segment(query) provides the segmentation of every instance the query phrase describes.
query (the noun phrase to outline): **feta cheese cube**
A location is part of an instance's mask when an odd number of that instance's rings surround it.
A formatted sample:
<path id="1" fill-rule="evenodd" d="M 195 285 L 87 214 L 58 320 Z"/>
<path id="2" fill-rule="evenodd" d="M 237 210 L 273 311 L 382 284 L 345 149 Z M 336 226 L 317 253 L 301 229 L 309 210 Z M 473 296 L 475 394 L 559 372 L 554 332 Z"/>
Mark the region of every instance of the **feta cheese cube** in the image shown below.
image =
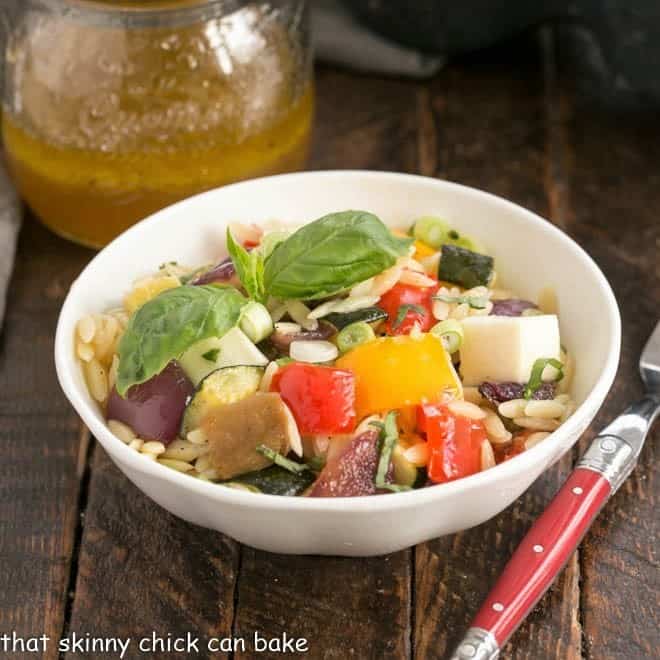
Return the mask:
<path id="1" fill-rule="evenodd" d="M 483 316 L 469 317 L 463 320 L 464 337 L 460 352 L 460 369 L 465 386 L 475 386 L 485 381 L 526 383 L 529 379 L 534 362 L 539 358 L 560 358 L 560 340 L 558 320 L 556 315 L 539 315 L 515 317 Z"/>

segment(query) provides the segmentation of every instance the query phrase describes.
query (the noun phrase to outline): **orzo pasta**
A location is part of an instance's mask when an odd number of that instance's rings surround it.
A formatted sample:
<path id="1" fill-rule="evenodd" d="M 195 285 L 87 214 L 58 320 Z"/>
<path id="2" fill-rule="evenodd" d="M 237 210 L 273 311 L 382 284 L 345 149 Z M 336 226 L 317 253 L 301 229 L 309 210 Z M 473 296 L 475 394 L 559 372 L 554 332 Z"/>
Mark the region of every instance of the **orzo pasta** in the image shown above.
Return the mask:
<path id="1" fill-rule="evenodd" d="M 270 494 L 327 497 L 367 495 L 403 491 L 444 483 L 489 469 L 542 442 L 570 416 L 575 408 L 569 392 L 574 361 L 560 342 L 556 295 L 546 287 L 538 303 L 515 296 L 516 282 L 495 283 L 494 260 L 479 243 L 434 217 L 419 218 L 408 232 L 391 232 L 375 215 L 357 210 L 329 214 L 294 231 L 234 225 L 225 238 L 229 255 L 216 264 L 189 267 L 170 261 L 139 280 L 129 292 L 118 292 L 122 307 L 81 317 L 73 341 L 90 394 L 105 413 L 109 430 L 131 449 L 169 469 L 223 486 Z"/>

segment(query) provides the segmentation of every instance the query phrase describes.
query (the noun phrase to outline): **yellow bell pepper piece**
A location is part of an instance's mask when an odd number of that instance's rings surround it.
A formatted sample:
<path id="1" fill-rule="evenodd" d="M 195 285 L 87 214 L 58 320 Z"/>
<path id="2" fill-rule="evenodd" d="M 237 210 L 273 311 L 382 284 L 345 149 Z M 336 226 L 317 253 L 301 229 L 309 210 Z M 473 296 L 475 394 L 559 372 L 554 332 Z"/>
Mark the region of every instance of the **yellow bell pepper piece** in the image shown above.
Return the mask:
<path id="1" fill-rule="evenodd" d="M 124 308 L 131 314 L 147 302 L 164 291 L 180 286 L 180 282 L 177 277 L 170 275 L 162 276 L 150 276 L 136 282 L 132 290 L 124 297 Z"/>
<path id="2" fill-rule="evenodd" d="M 414 242 L 415 252 L 414 257 L 419 259 L 427 257 L 434 255 L 438 251 L 418 239 Z"/>
<path id="3" fill-rule="evenodd" d="M 380 338 L 364 344 L 350 351 L 336 361 L 336 368 L 351 370 L 356 377 L 356 411 L 359 419 L 372 414 L 427 402 L 439 402 L 446 393 L 455 398 L 462 398 L 462 386 L 451 361 L 451 357 L 444 348 L 440 339 L 429 333 L 418 339 L 406 335 Z"/>

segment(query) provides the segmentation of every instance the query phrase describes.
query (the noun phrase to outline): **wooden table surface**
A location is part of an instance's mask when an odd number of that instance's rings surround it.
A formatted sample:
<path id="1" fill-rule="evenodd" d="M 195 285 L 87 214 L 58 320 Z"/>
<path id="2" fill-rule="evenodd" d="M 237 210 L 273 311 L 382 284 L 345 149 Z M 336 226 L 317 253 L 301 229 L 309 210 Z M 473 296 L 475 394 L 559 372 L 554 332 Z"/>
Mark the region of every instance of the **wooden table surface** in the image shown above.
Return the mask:
<path id="1" fill-rule="evenodd" d="M 85 430 L 57 386 L 52 356 L 55 322 L 67 289 L 93 253 L 58 239 L 28 217 L 22 231 L 0 347 L 0 629 L 20 636 L 88 634 L 99 637 L 179 636 L 189 631 L 201 637 L 288 635 L 308 638 L 310 658 L 444 658 L 456 643 L 505 561 L 570 469 L 577 454 L 568 455 L 508 509 L 485 525 L 385 557 L 362 559 L 277 556 L 245 547 L 222 535 L 184 523 L 158 508 L 122 476 Z M 660 300 L 660 130 L 657 119 L 594 110 L 574 92 L 573 75 L 558 64 L 555 34 L 547 30 L 516 45 L 454 63 L 428 83 L 366 77 L 324 67 L 318 69 L 318 117 L 311 169 L 362 168 L 420 173 L 480 187 L 531 208 L 561 227 L 592 255 L 613 285 L 623 316 L 622 360 L 616 382 L 593 428 L 598 428 L 641 392 L 636 360 L 657 319 Z M 561 576 L 504 650 L 504 658 L 626 660 L 659 657 L 658 594 L 657 427 L 642 455 L 638 469 L 606 507 Z M 133 649 L 126 657 L 185 657 L 179 654 L 139 654 Z M 52 641 L 43 657 L 57 658 L 57 645 Z M 37 657 L 41 654 L 0 653 L 0 657 Z M 236 659 L 255 656 L 237 651 Z M 111 657 L 95 653 L 75 657 Z"/>

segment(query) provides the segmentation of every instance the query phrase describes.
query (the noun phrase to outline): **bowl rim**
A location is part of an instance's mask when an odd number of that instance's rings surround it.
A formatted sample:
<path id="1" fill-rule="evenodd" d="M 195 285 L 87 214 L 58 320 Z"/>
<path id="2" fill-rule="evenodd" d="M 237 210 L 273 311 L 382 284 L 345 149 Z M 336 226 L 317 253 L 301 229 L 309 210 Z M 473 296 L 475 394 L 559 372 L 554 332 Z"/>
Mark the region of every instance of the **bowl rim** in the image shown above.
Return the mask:
<path id="1" fill-rule="evenodd" d="M 591 257 L 582 247 L 559 228 L 539 215 L 515 203 L 483 190 L 455 182 L 420 175 L 385 171 L 361 170 L 322 170 L 277 175 L 248 180 L 213 189 L 185 199 L 155 213 L 132 226 L 95 255 L 72 284 L 61 309 L 57 325 L 55 341 L 55 362 L 59 383 L 67 398 L 96 439 L 103 445 L 112 459 L 128 465 L 134 470 L 200 495 L 232 505 L 269 510 L 336 512 L 342 511 L 369 512 L 415 507 L 433 500 L 487 487 L 522 472 L 552 455 L 560 436 L 578 436 L 555 460 L 568 451 L 578 439 L 583 418 L 599 409 L 612 385 L 619 363 L 621 339 L 621 322 L 619 308 L 609 282 Z M 595 277 L 608 304 L 604 310 L 612 329 L 606 359 L 598 379 L 581 404 L 561 427 L 544 441 L 507 461 L 488 470 L 453 481 L 407 492 L 366 496 L 327 498 L 285 497 L 262 493 L 256 494 L 229 488 L 221 488 L 215 483 L 198 480 L 148 459 L 113 435 L 106 425 L 98 421 L 93 410 L 77 387 L 74 377 L 77 362 L 67 358 L 71 337 L 65 335 L 65 325 L 78 289 L 89 271 L 94 270 L 102 255 L 118 250 L 136 236 L 161 222 L 168 215 L 174 213 L 203 198 L 213 198 L 225 191 L 252 187 L 281 180 L 319 178 L 352 178 L 390 179 L 392 185 L 408 182 L 441 188 L 484 199 L 489 203 L 522 216 L 527 220 L 554 234 L 576 258 L 584 262 Z"/>

